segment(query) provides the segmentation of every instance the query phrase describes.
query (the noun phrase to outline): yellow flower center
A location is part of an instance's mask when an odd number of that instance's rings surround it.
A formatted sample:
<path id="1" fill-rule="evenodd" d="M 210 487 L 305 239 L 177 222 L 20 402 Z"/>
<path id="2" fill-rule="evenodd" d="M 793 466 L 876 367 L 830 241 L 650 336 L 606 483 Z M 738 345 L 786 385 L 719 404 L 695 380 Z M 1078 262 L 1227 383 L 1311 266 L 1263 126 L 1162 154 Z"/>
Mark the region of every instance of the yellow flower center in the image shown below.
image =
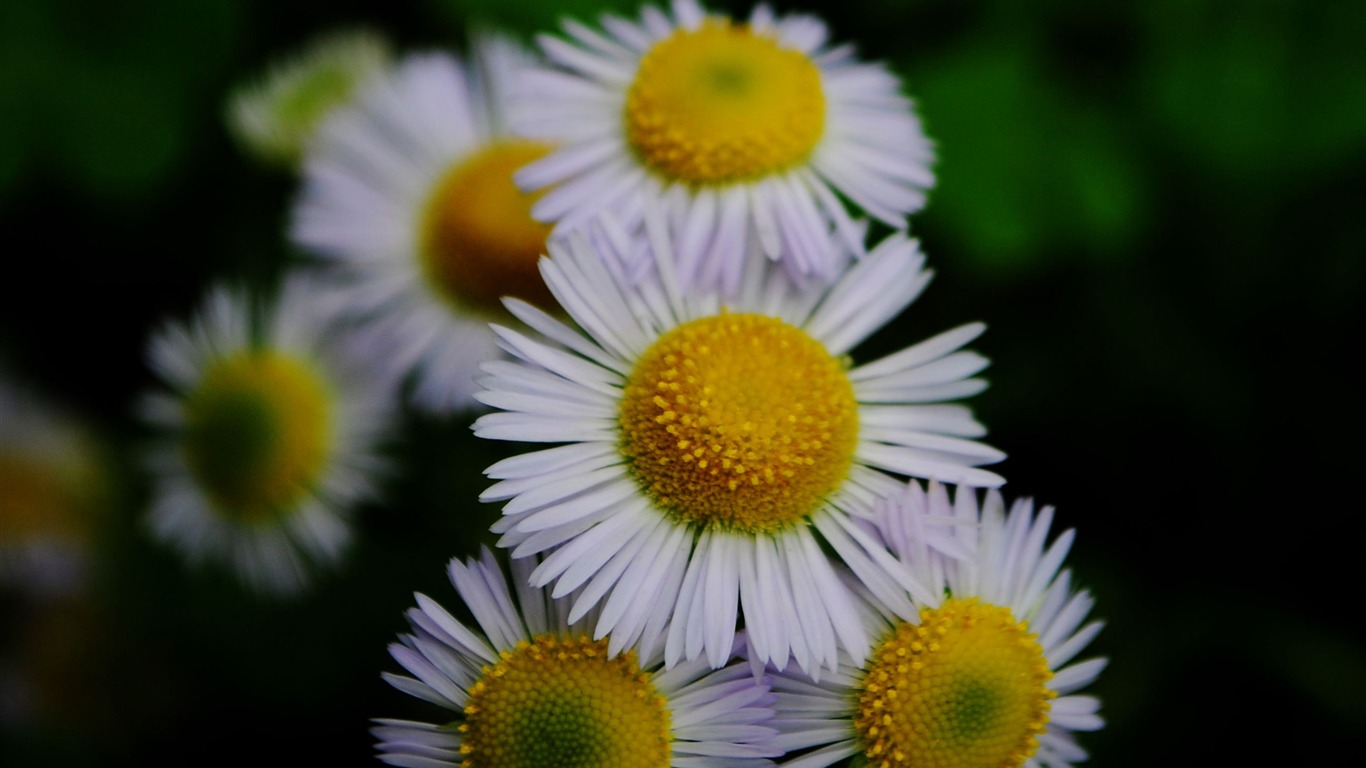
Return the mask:
<path id="1" fill-rule="evenodd" d="M 243 522 L 259 522 L 291 510 L 316 484 L 327 459 L 331 443 L 331 396 L 316 373 L 302 362 L 270 351 L 253 351 L 226 358 L 211 365 L 187 399 L 185 407 L 186 425 L 183 448 L 188 467 L 218 510 Z"/>
<path id="2" fill-rule="evenodd" d="M 857 405 L 843 360 L 833 358 L 817 340 L 779 319 L 751 314 L 722 314 L 685 323 L 660 337 L 639 359 L 625 387 L 620 412 L 621 448 L 635 477 L 662 508 L 688 522 L 750 532 L 771 531 L 803 520 L 846 478 L 858 439 Z"/>
<path id="3" fill-rule="evenodd" d="M 1011 768 L 1021 766 L 1037 749 L 1037 735 L 1046 729 L 1051 700 L 1056 694 L 1045 686 L 1052 675 L 1036 636 L 1006 608 L 982 603 L 975 598 L 947 600 L 939 609 L 921 609 L 919 626 L 903 621 L 872 654 L 858 698 L 854 724 L 869 764 L 878 768 Z"/>
<path id="4" fill-rule="evenodd" d="M 75 537 L 80 529 L 80 489 L 71 487 L 68 477 L 54 465 L 14 452 L 0 451 L 0 544 L 28 540 L 38 536 Z"/>
<path id="5" fill-rule="evenodd" d="M 793 166 L 806 159 L 824 132 L 825 108 L 820 72 L 813 62 L 800 52 L 780 47 L 775 40 L 754 33 L 747 24 L 733 24 L 729 19 L 709 18 L 696 30 L 680 29 L 656 44 L 644 55 L 627 97 L 625 118 L 628 141 L 645 165 L 672 180 L 696 184 L 715 184 L 761 177 Z"/>
<path id="6" fill-rule="evenodd" d="M 546 251 L 546 239 L 552 227 L 532 219 L 530 209 L 541 193 L 523 194 L 511 179 L 517 169 L 548 154 L 551 147 L 537 143 L 510 140 L 493 142 L 452 167 L 436 185 L 422 213 L 420 251 L 422 272 L 444 299 L 461 308 L 501 312 L 500 298 L 509 294 L 547 308 L 556 306 L 538 271 L 537 261 Z"/>
<path id="7" fill-rule="evenodd" d="M 670 717 L 665 698 L 656 692 L 647 674 L 639 669 L 634 651 L 609 657 L 607 640 L 592 641 L 584 635 L 576 638 L 542 635 L 501 653 L 497 664 L 484 667 L 481 679 L 470 688 L 462 731 L 462 768 L 664 768 L 670 764 L 671 742 Z"/>

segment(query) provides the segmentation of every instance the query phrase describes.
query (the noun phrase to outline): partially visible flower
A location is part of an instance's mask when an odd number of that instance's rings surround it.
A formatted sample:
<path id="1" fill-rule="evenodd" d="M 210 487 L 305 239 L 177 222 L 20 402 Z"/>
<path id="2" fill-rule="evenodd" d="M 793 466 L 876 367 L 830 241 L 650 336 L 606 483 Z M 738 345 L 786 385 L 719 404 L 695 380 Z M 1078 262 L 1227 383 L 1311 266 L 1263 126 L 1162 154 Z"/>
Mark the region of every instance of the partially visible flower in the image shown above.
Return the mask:
<path id="1" fill-rule="evenodd" d="M 88 563 L 93 534 L 107 497 L 108 474 L 93 435 L 85 425 L 32 392 L 8 381 L 0 381 L 0 584 L 19 585 L 43 595 L 72 591 L 81 585 Z"/>
<path id="2" fill-rule="evenodd" d="M 1066 768 L 1086 758 L 1073 733 L 1102 728 L 1097 697 L 1076 693 L 1095 679 L 1107 662 L 1102 658 L 1073 661 L 1103 627 L 1098 620 L 1083 625 L 1094 602 L 1088 592 L 1073 590 L 1069 571 L 1060 569 L 1074 538 L 1070 529 L 1046 545 L 1053 510 L 1045 506 L 1036 516 L 1031 500 L 1016 500 L 1007 514 L 1001 494 L 988 491 L 979 511 L 977 491 L 960 487 L 953 503 L 942 486 L 931 484 L 928 493 L 912 482 L 903 494 L 884 504 L 876 521 L 889 547 L 929 590 L 929 599 L 893 592 L 871 593 L 862 617 L 875 641 L 862 664 L 845 657 L 837 674 L 817 687 L 797 671 L 774 675 L 781 745 L 794 755 L 782 765 L 792 768 L 821 768 L 856 754 L 875 768 L 977 766 Z"/>
<path id="3" fill-rule="evenodd" d="M 556 597 L 582 587 L 573 615 L 604 605 L 594 637 L 644 638 L 672 615 L 665 661 L 706 657 L 714 667 L 725 663 L 741 614 L 755 654 L 780 666 L 792 655 L 804 669 L 834 668 L 838 646 L 859 655 L 869 640 L 849 609 L 850 597 L 833 564 L 844 561 L 863 578 L 909 584 L 909 575 L 854 522 L 871 514 L 871 499 L 900 483 L 890 473 L 993 486 L 1002 478 L 977 466 L 998 461 L 1004 454 L 977 441 L 986 431 L 957 400 L 982 390 L 985 358 L 961 348 L 983 332 L 980 322 L 953 329 L 871 363 L 853 366 L 847 352 L 913 302 L 931 278 L 917 244 L 899 235 L 890 237 L 826 291 L 802 291 L 764 258 L 748 260 L 738 294 L 728 302 L 715 292 L 681 290 L 667 254 L 659 256 L 655 272 L 631 283 L 580 237 L 553 243 L 541 270 L 559 303 L 579 325 L 573 328 L 521 302 L 507 304 L 538 336 L 495 328 L 515 362 L 490 361 L 480 400 L 505 412 L 484 415 L 474 424 L 477 436 L 560 445 L 504 460 L 486 470 L 497 482 L 481 498 L 508 501 L 494 530 L 515 557 L 550 552 L 532 575 L 537 587 L 555 580 Z"/>
<path id="4" fill-rule="evenodd" d="M 440 413 L 471 407 L 478 364 L 498 354 L 488 320 L 506 317 L 498 300 L 508 293 L 548 307 L 554 303 L 535 268 L 550 228 L 531 219 L 530 208 L 535 196 L 522 194 L 512 183 L 513 171 L 550 151 L 550 146 L 513 137 L 508 131 L 508 81 L 529 62 L 529 55 L 507 38 L 488 36 L 477 38 L 468 64 L 444 53 L 411 54 L 394 69 L 369 82 L 352 105 L 328 120 L 306 160 L 302 192 L 293 212 L 291 238 L 321 258 L 346 282 L 347 300 L 355 315 L 387 338 L 375 362 L 398 374 L 414 373 L 414 402 L 427 410 Z"/>
<path id="5" fill-rule="evenodd" d="M 111 721 L 110 708 L 120 708 L 119 728 L 138 728 L 162 713 L 149 697 L 128 694 L 126 686 L 144 681 L 156 671 L 142 661 L 150 657 L 142 655 L 123 664 L 110 664 L 109 645 L 125 640 L 123 618 L 96 589 L 87 589 L 23 606 L 19 611 L 7 602 L 0 646 L 0 731 L 14 734 L 16 729 L 65 733 L 77 722 L 85 735 Z"/>
<path id="6" fill-rule="evenodd" d="M 406 768 L 547 768 L 659 768 L 739 768 L 771 766 L 773 729 L 765 725 L 773 715 L 768 684 L 739 662 L 716 672 L 698 662 L 663 671 L 658 648 L 609 649 L 607 641 L 589 638 L 593 617 L 570 622 L 564 601 L 552 600 L 544 590 L 527 587 L 530 561 L 512 564 L 512 586 L 491 553 L 485 549 L 481 560 L 452 560 L 448 574 L 479 628 L 471 629 L 425 595 L 417 595 L 418 607 L 407 612 L 412 631 L 390 647 L 393 658 L 413 676 L 383 675 L 397 689 L 444 708 L 439 724 L 380 718 L 374 730 L 383 763 Z"/>
<path id="7" fill-rule="evenodd" d="M 297 168 L 321 121 L 334 110 L 350 102 L 359 84 L 386 66 L 391 58 L 388 42 L 374 32 L 366 30 L 334 31 L 315 40 L 303 50 L 277 62 L 258 80 L 238 87 L 229 98 L 226 113 L 228 128 L 242 148 L 264 162 L 288 168 Z"/>
<path id="8" fill-rule="evenodd" d="M 179 548 L 194 561 L 209 560 L 228 565 L 246 584 L 266 593 L 288 594 L 307 585 L 312 565 L 335 565 L 350 538 L 350 507 L 374 492 L 373 482 L 383 465 L 376 442 L 390 424 L 394 402 L 390 382 L 375 374 L 359 351 L 333 331 L 338 299 L 312 278 L 296 275 L 286 281 L 276 302 L 256 313 L 249 297 L 219 287 L 211 292 L 198 316 L 191 324 L 168 324 L 149 344 L 150 364 L 171 390 L 148 395 L 142 406 L 146 419 L 163 431 L 149 463 L 157 485 L 149 522 L 157 536 Z"/>
<path id="9" fill-rule="evenodd" d="M 582 227 L 606 209 L 648 249 L 664 239 L 675 243 L 681 286 L 722 287 L 728 295 L 737 291 L 745 258 L 764 257 L 780 261 L 792 277 L 823 282 L 834 280 L 849 255 L 863 254 L 866 223 L 855 217 L 865 213 L 900 231 L 906 229 L 906 217 L 925 205 L 925 191 L 933 185 L 933 150 L 897 77 L 884 66 L 858 61 L 851 45 L 828 46 L 825 23 L 807 14 L 776 17 L 767 5 L 758 5 L 746 22 L 706 13 L 695 0 L 674 0 L 671 15 L 646 5 L 638 22 L 606 15 L 601 32 L 570 20 L 564 24 L 570 41 L 544 35 L 540 42 L 552 67 L 533 71 L 525 79 L 526 114 L 515 126 L 527 135 L 563 147 L 516 174 L 525 190 L 551 190 L 533 207 L 533 216 L 557 224 L 556 234 Z"/>

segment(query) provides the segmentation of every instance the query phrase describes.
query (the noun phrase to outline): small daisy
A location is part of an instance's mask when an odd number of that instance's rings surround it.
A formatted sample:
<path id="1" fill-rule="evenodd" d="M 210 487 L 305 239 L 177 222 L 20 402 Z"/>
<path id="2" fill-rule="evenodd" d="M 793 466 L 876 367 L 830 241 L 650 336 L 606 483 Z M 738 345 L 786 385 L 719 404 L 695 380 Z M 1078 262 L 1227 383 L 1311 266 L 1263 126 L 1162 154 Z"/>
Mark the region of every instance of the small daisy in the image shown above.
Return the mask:
<path id="1" fill-rule="evenodd" d="M 383 763 L 406 768 L 547 768 L 657 768 L 665 765 L 692 768 L 739 768 L 771 766 L 773 730 L 765 725 L 773 715 L 767 681 L 755 679 L 742 662 L 714 672 L 701 662 L 662 670 L 658 649 L 611 649 L 605 640 L 591 640 L 587 621 L 569 622 L 563 602 L 527 585 L 531 561 L 512 564 L 514 591 L 490 551 L 484 550 L 482 560 L 451 561 L 449 576 L 482 632 L 467 627 L 427 596 L 417 595 L 418 606 L 407 613 L 413 632 L 391 646 L 391 655 L 414 676 L 383 675 L 397 689 L 450 711 L 440 724 L 382 719 L 374 729 Z"/>
<path id="2" fill-rule="evenodd" d="M 391 55 L 386 41 L 373 32 L 362 30 L 332 32 L 312 42 L 305 50 L 272 66 L 263 78 L 238 89 L 231 95 L 227 108 L 227 123 L 232 134 L 243 148 L 264 162 L 283 167 L 297 167 L 319 124 L 333 110 L 349 102 L 359 83 L 388 64 Z"/>
<path id="3" fill-rule="evenodd" d="M 943 487 L 932 483 L 927 493 L 915 482 L 881 510 L 878 523 L 891 550 L 929 587 L 930 598 L 872 596 L 863 618 L 875 640 L 862 664 L 845 658 L 837 672 L 817 686 L 799 674 L 782 673 L 775 678 L 782 745 L 793 757 L 782 764 L 788 768 L 821 768 L 856 754 L 874 768 L 1031 767 L 1064 768 L 1087 758 L 1072 733 L 1102 728 L 1098 698 L 1074 693 L 1094 680 L 1107 662 L 1102 658 L 1071 662 L 1103 627 L 1098 620 L 1082 626 L 1094 602 L 1087 592 L 1072 589 L 1069 570 L 1059 570 L 1073 540 L 1071 529 L 1046 546 L 1053 510 L 1046 506 L 1036 516 L 1031 500 L 1018 500 L 1007 513 L 1000 493 L 988 492 L 979 512 L 977 491 L 960 487 L 953 503 Z M 925 534 L 937 528 L 948 528 L 931 540 Z"/>
<path id="4" fill-rule="evenodd" d="M 549 153 L 551 146 L 512 137 L 507 131 L 507 80 L 527 64 L 527 55 L 505 38 L 485 37 L 477 40 L 470 65 L 441 53 L 408 56 L 391 72 L 368 83 L 355 104 L 327 121 L 306 162 L 302 193 L 293 213 L 292 238 L 304 248 L 326 259 L 349 282 L 348 300 L 358 313 L 389 338 L 382 364 L 404 375 L 415 369 L 414 401 L 431 412 L 446 412 L 471 406 L 478 363 L 499 354 L 487 321 L 506 318 L 498 299 L 508 293 L 549 308 L 554 304 L 535 267 L 550 229 L 529 216 L 534 196 L 521 193 L 511 182 L 514 170 Z"/>
<path id="5" fill-rule="evenodd" d="M 164 432 L 150 463 L 157 485 L 149 523 L 157 536 L 183 550 L 192 560 L 213 560 L 229 565 L 245 583 L 264 592 L 281 594 L 299 591 L 309 580 L 310 564 L 335 564 L 349 539 L 349 507 L 372 494 L 372 481 L 383 465 L 375 451 L 377 439 L 390 422 L 392 389 L 372 373 L 359 354 L 331 332 L 337 300 L 314 281 L 298 276 L 286 281 L 276 305 L 256 318 L 246 298 L 221 288 L 211 292 L 199 317 L 191 325 L 169 324 L 149 344 L 150 365 L 172 390 L 149 395 L 143 404 L 146 419 Z"/>
<path id="6" fill-rule="evenodd" d="M 92 435 L 83 425 L 27 389 L 0 380 L 0 584 L 16 585 L 45 596 L 71 592 L 83 583 L 97 518 L 103 511 L 107 474 Z"/>
<path id="7" fill-rule="evenodd" d="M 750 259 L 734 300 L 681 290 L 665 252 L 651 275 L 629 286 L 581 236 L 551 245 L 552 258 L 541 261 L 545 281 L 582 333 L 519 301 L 507 302 L 513 313 L 545 338 L 495 327 L 504 346 L 519 362 L 490 361 L 481 401 L 507 412 L 484 415 L 473 426 L 482 438 L 565 444 L 493 464 L 486 473 L 499 481 L 482 495 L 485 500 L 510 500 L 494 530 L 516 558 L 555 549 L 532 574 L 537 587 L 557 579 L 556 597 L 586 585 L 573 610 L 575 618 L 605 599 L 595 638 L 611 632 L 633 639 L 674 615 L 666 646 L 667 663 L 704 654 L 715 667 L 726 660 L 741 611 L 754 653 L 781 666 L 792 653 L 804 669 L 835 666 L 837 645 L 854 650 L 867 644 L 822 542 L 866 579 L 910 579 L 851 519 L 871 515 L 871 499 L 900 482 L 884 472 L 993 486 L 1002 478 L 974 466 L 1000 460 L 1003 454 L 972 439 L 985 433 L 965 407 L 940 403 L 978 393 L 986 384 L 973 377 L 988 361 L 960 348 L 983 331 L 981 323 L 962 326 L 868 365 L 851 367 L 846 352 L 909 305 L 931 278 L 916 243 L 895 234 L 825 292 L 803 292 L 764 259 Z"/>
<path id="8" fill-rule="evenodd" d="M 745 23 L 707 13 L 693 0 L 675 0 L 672 17 L 647 5 L 638 23 L 605 15 L 603 33 L 571 21 L 564 23 L 569 40 L 545 36 L 540 41 L 551 67 L 531 71 L 521 85 L 529 107 L 516 127 L 528 136 L 563 144 L 561 149 L 516 174 L 523 189 L 550 190 L 532 209 L 536 218 L 557 223 L 557 232 L 589 222 L 598 211 L 608 209 L 631 232 L 676 241 L 681 285 L 723 286 L 732 295 L 752 240 L 768 258 L 781 260 L 791 274 L 828 282 L 838 274 L 843 253 L 864 253 L 865 224 L 850 215 L 856 209 L 903 231 L 907 216 L 925 205 L 925 191 L 933 185 L 932 148 L 896 77 L 883 66 L 858 61 L 851 46 L 828 47 L 825 24 L 808 15 L 775 16 L 769 7 L 760 4 Z"/>

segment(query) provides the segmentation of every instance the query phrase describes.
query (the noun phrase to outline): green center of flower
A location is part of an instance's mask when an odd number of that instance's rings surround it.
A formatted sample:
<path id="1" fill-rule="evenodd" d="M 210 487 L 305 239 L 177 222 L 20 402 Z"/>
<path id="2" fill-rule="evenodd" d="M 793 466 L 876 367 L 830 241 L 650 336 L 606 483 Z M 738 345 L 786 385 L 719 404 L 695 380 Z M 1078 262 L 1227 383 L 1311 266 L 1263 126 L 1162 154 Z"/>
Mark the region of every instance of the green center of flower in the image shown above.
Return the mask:
<path id="1" fill-rule="evenodd" d="M 257 522 L 288 511 L 316 486 L 328 456 L 331 440 L 331 396 L 317 374 L 303 362 L 275 352 L 254 351 L 226 358 L 211 364 L 185 404 L 186 427 L 182 447 L 189 469 L 219 511 L 243 522 Z"/>
<path id="2" fill-rule="evenodd" d="M 644 164 L 669 179 L 698 184 L 714 184 L 756 178 L 787 169 L 803 161 L 815 147 L 824 131 L 825 105 L 819 69 L 801 52 L 780 47 L 774 39 L 754 33 L 748 25 L 732 23 L 729 19 L 709 18 L 696 30 L 680 29 L 653 46 L 642 59 L 636 76 L 628 92 L 625 115 L 627 139 Z"/>
<path id="3" fill-rule="evenodd" d="M 524 194 L 511 180 L 515 171 L 550 152 L 549 145 L 512 140 L 494 142 L 453 166 L 434 188 L 421 217 L 421 269 L 442 298 L 459 307 L 501 313 L 500 297 L 513 295 L 548 309 L 557 306 L 539 273 L 538 260 L 546 251 L 546 239 L 552 227 L 532 219 L 530 210 L 542 192 Z"/>
<path id="4" fill-rule="evenodd" d="M 807 333 L 776 318 L 752 314 L 723 314 L 690 321 L 664 334 L 640 357 L 624 389 L 620 412 L 621 448 L 635 477 L 662 508 L 688 522 L 750 532 L 771 531 L 804 520 L 847 476 L 858 439 L 858 407 L 844 364 Z"/>
<path id="5" fill-rule="evenodd" d="M 938 609 L 922 608 L 919 626 L 903 621 L 875 651 L 867 665 L 853 724 L 869 764 L 878 768 L 1018 768 L 1037 750 L 1037 735 L 1046 729 L 1051 700 L 1056 694 L 1045 686 L 1052 675 L 1036 636 L 1006 608 L 969 600 L 949 599 Z"/>
<path id="6" fill-rule="evenodd" d="M 341 62 L 335 62 L 307 71 L 302 79 L 292 88 L 282 93 L 276 105 L 278 119 L 283 125 L 298 126 L 301 135 L 308 135 L 331 110 L 349 101 L 362 74 Z"/>
<path id="7" fill-rule="evenodd" d="M 658 768 L 669 766 L 671 749 L 670 717 L 664 697 L 656 692 L 647 674 L 639 669 L 634 652 L 609 657 L 607 641 L 542 635 L 501 653 L 497 664 L 484 667 L 481 679 L 470 688 L 462 731 L 462 768 Z"/>

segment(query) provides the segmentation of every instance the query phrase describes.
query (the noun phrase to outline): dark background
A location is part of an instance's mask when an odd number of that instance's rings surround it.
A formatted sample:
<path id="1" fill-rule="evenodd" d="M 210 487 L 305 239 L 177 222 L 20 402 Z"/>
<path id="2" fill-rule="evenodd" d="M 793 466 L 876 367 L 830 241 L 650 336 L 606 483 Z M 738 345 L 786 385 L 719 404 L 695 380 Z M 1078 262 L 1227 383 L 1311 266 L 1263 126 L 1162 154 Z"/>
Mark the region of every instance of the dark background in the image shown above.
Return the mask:
<path id="1" fill-rule="evenodd" d="M 1366 226 L 1366 3 L 1173 0 L 1121 4 L 1078 0 L 850 0 L 825 6 L 778 4 L 822 13 L 840 40 L 898 69 L 940 149 L 939 185 L 913 225 L 939 275 L 928 293 L 859 355 L 862 360 L 971 319 L 991 326 L 975 347 L 992 358 L 991 388 L 973 402 L 1006 460 L 1007 493 L 1057 505 L 1060 524 L 1079 529 L 1070 564 L 1109 624 L 1091 649 L 1112 659 L 1096 686 L 1109 726 L 1081 737 L 1097 765 L 1333 763 L 1366 747 L 1366 648 L 1358 621 L 1363 413 L 1361 380 L 1348 372 L 1360 355 Z M 563 11 L 585 18 L 601 6 L 588 0 L 524 2 L 493 10 L 471 0 L 386 3 L 145 0 L 131 3 L 0 1 L 0 192 L 4 262 L 0 288 L 0 358 L 8 369 L 87 422 L 104 441 L 118 482 L 86 594 L 55 604 L 0 594 L 0 655 L 35 677 L 43 694 L 26 724 L 0 724 L 0 766 L 148 766 L 217 758 L 261 764 L 372 765 L 371 716 L 439 717 L 379 681 L 415 589 L 454 604 L 442 570 L 448 557 L 472 553 L 497 509 L 477 503 L 482 468 L 513 447 L 475 444 L 464 419 L 436 422 L 410 414 L 390 449 L 401 469 L 386 486 L 388 501 L 361 509 L 358 544 L 344 568 L 302 599 L 279 604 L 245 594 L 219 572 L 190 570 L 139 528 L 149 487 L 137 461 L 147 436 L 132 414 L 134 400 L 154 384 L 142 358 L 148 332 L 165 318 L 184 318 L 216 279 L 271 280 L 289 255 L 281 234 L 296 179 L 253 163 L 229 141 L 220 115 L 227 91 L 325 30 L 366 23 L 405 49 L 460 44 L 473 16 L 542 31 Z"/>

